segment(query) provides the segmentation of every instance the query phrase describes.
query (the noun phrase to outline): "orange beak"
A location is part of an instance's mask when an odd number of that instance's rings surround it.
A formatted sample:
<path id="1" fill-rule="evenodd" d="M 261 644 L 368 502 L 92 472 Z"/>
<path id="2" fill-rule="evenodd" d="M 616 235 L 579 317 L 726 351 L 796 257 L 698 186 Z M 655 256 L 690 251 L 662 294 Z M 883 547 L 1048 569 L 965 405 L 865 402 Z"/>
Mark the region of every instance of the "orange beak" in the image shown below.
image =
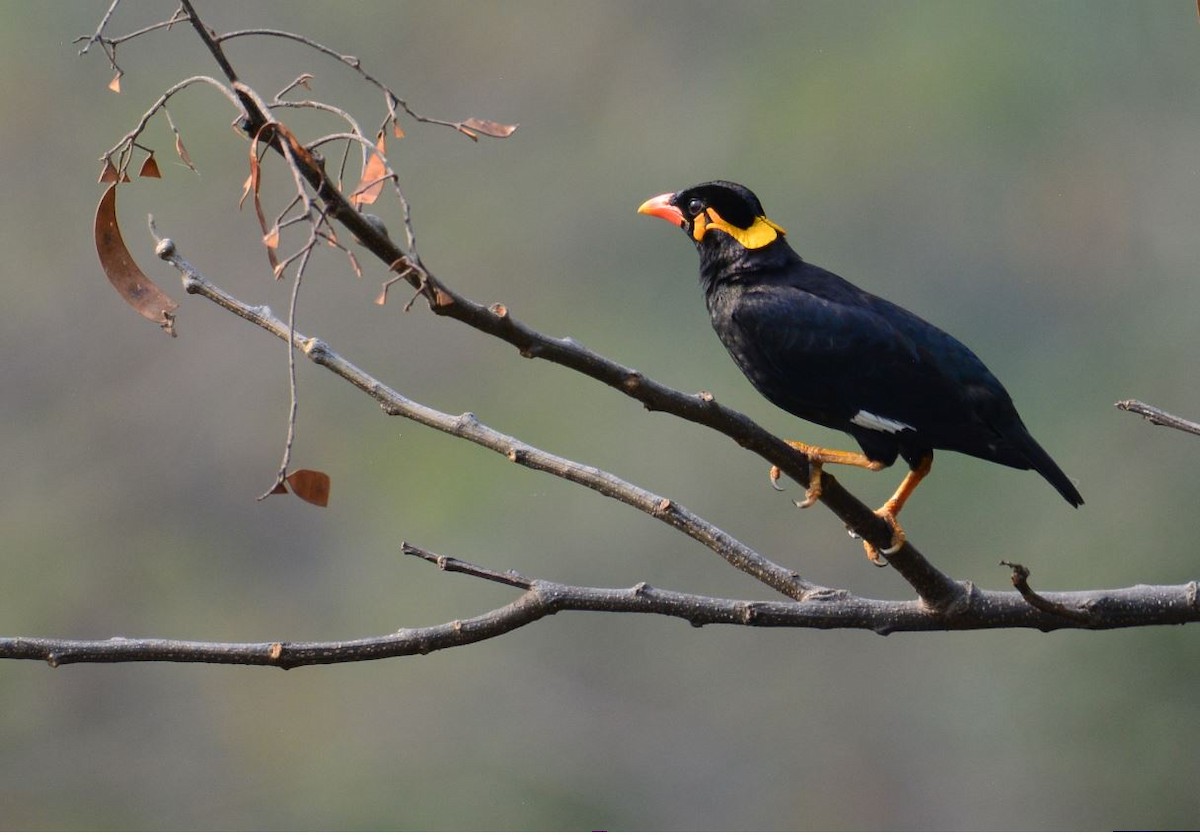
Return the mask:
<path id="1" fill-rule="evenodd" d="M 638 209 L 638 213 L 656 216 L 682 228 L 686 227 L 687 223 L 682 212 L 670 202 L 674 195 L 667 193 L 652 198 L 644 202 Z"/>

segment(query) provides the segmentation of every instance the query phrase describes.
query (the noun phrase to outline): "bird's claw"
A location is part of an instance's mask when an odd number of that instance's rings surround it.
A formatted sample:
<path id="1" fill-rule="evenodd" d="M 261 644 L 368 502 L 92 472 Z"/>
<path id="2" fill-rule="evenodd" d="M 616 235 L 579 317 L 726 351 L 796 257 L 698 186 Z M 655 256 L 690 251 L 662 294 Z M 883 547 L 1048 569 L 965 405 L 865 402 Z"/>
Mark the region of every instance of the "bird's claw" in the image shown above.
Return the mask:
<path id="1" fill-rule="evenodd" d="M 819 475 L 812 479 L 810 487 L 806 489 L 804 501 L 792 500 L 796 507 L 800 509 L 805 509 L 810 507 L 818 501 L 822 493 Z"/>
<path id="2" fill-rule="evenodd" d="M 809 485 L 806 489 L 804 501 L 792 500 L 796 507 L 800 509 L 809 508 L 819 500 L 822 494 L 822 471 L 820 462 L 809 460 Z M 772 466 L 770 474 L 772 485 L 778 490 L 782 490 L 777 483 L 781 473 L 778 467 Z"/>
<path id="3" fill-rule="evenodd" d="M 867 559 L 875 565 L 880 567 L 887 566 L 888 562 L 884 557 L 894 555 L 903 547 L 906 541 L 906 533 L 899 523 L 894 513 L 885 507 L 874 512 L 877 516 L 887 522 L 892 531 L 892 542 L 887 548 L 879 549 L 864 539 L 863 544 Z"/>
<path id="4" fill-rule="evenodd" d="M 778 466 L 772 465 L 769 471 L 769 478 L 771 485 L 774 490 L 782 492 L 785 488 L 779 485 L 779 480 L 782 476 L 782 472 Z"/>

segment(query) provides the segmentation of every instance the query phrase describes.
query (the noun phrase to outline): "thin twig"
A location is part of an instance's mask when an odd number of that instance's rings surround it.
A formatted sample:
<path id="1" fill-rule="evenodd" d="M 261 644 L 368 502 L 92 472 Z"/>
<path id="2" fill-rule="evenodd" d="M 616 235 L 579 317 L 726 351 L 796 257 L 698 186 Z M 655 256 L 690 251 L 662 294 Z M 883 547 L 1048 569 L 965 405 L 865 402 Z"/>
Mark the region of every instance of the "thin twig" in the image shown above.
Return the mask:
<path id="1" fill-rule="evenodd" d="M 194 76 L 176 83 L 166 90 L 142 116 L 134 128 L 130 131 L 115 145 L 101 155 L 101 160 L 111 160 L 115 154 L 119 160 L 115 165 L 119 172 L 124 173 L 128 160 L 136 141 L 145 130 L 151 118 L 164 108 L 169 99 L 186 88 L 198 83 L 208 84 L 219 90 L 237 109 L 242 110 L 241 103 L 231 89 L 215 79 L 208 76 Z M 170 126 L 174 131 L 174 124 Z"/>
<path id="2" fill-rule="evenodd" d="M 512 571 L 498 572 L 452 557 L 437 554 L 403 541 L 401 551 L 404 555 L 414 556 L 436 565 L 441 570 L 452 573 L 462 573 L 499 583 L 527 590 L 532 588 L 535 581 Z"/>
<path id="3" fill-rule="evenodd" d="M 165 28 L 170 28 L 186 19 L 186 13 L 182 6 L 177 9 L 169 19 L 152 24 L 121 36 L 109 37 L 103 34 L 121 0 L 113 0 L 93 35 L 89 36 L 82 36 L 75 39 L 74 43 L 86 42 L 77 54 L 82 55 L 87 53 L 93 43 L 99 43 L 104 47 L 113 47 L 117 45 L 142 36 L 150 32 Z"/>
<path id="4" fill-rule="evenodd" d="M 221 34 L 212 39 L 214 45 L 219 45 L 227 41 L 243 37 L 268 37 L 295 41 L 313 50 L 333 58 L 358 73 L 365 81 L 384 93 L 391 109 L 393 104 L 400 106 L 410 118 L 417 122 L 453 128 L 460 133 L 469 136 L 462 123 L 425 116 L 414 111 L 405 100 L 396 95 L 388 86 L 363 68 L 361 60 L 356 56 L 341 53 L 305 36 L 291 32 L 267 28 L 256 28 L 235 31 Z"/>
<path id="5" fill-rule="evenodd" d="M 1115 405 L 1118 409 L 1140 415 L 1152 424 L 1175 429 L 1194 435 L 1200 435 L 1200 423 L 1185 419 L 1171 414 L 1157 407 L 1132 399 L 1118 401 Z"/>
<path id="6" fill-rule="evenodd" d="M 1047 614 L 1065 618 L 1081 624 L 1088 624 L 1091 620 L 1089 613 L 1073 608 L 1062 603 L 1049 600 L 1031 588 L 1028 582 L 1030 572 L 1024 565 L 1007 561 L 1000 561 L 1000 564 L 1012 568 L 1011 581 L 1013 585 L 1028 604 L 1038 610 Z"/>

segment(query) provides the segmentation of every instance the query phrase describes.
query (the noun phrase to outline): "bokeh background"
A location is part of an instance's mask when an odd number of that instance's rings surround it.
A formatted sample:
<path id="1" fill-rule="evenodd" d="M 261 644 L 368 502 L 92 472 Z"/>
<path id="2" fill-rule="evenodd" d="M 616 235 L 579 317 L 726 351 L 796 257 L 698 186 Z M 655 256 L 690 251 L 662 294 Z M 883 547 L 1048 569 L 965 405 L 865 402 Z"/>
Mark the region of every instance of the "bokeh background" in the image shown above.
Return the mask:
<path id="1" fill-rule="evenodd" d="M 1039 478 L 946 453 L 904 516 L 911 538 L 950 574 L 993 588 L 1008 584 L 1000 558 L 1025 561 L 1043 590 L 1186 582 L 1196 577 L 1197 442 L 1113 409 L 1129 396 L 1196 418 L 1200 245 L 1200 25 L 1192 2 L 521 3 L 202 3 L 210 26 L 293 29 L 360 58 L 423 113 L 444 118 L 484 117 L 522 125 L 512 139 L 474 143 L 443 128 L 413 124 L 392 148 L 428 266 L 455 288 L 687 391 L 706 389 L 783 435 L 837 445 L 844 438 L 797 422 L 758 398 L 727 358 L 705 319 L 692 247 L 677 231 L 633 211 L 646 197 L 720 176 L 751 185 L 803 255 L 919 312 L 969 343 L 1008 386 L 1033 432 L 1079 484 L 1088 504 L 1074 512 Z M 1200 641 L 1194 627 L 1089 633 L 870 634 L 704 627 L 653 617 L 563 614 L 487 643 L 418 658 L 300 670 L 165 665 L 69 666 L 0 662 L 0 826 L 23 828 L 1194 828 L 1200 824 Z M 93 32 L 108 3 L 0 4 L 0 145 L 6 178 L 0 209 L 0 634 L 100 638 L 116 635 L 231 640 L 317 640 L 361 637 L 478 614 L 510 600 L 507 589 L 439 571 L 398 554 L 401 539 L 492 567 L 577 584 L 663 587 L 732 597 L 772 597 L 699 546 L 630 509 L 397 418 L 317 368 L 303 365 L 296 463 L 332 473 L 333 503 L 323 512 L 289 497 L 256 502 L 280 459 L 288 403 L 282 343 L 178 290 L 177 277 L 153 258 L 146 213 L 210 279 L 247 301 L 284 309 L 289 287 L 272 281 L 252 212 L 235 210 L 247 163 L 228 103 L 206 87 L 183 94 L 170 107 L 200 176 L 177 164 L 161 118 L 147 134 L 166 176 L 121 190 L 125 236 L 146 269 L 182 302 L 175 341 L 125 308 L 103 278 L 90 240 L 99 160 L 170 82 L 218 71 L 185 25 L 122 45 L 123 93 L 107 91 L 111 73 L 98 49 L 78 58 L 74 37 Z M 360 279 L 332 252 L 318 259 L 304 284 L 298 323 L 407 395 L 451 414 L 469 410 L 491 426 L 667 495 L 812 580 L 883 598 L 912 596 L 895 572 L 871 568 L 834 518 L 768 489 L 765 464 L 722 437 L 663 415 L 424 310 L 371 304 L 385 270 L 372 263 Z M 267 95 L 311 71 L 314 97 L 342 104 L 368 126 L 383 119 L 382 100 L 340 65 L 291 43 L 238 41 L 229 50 L 244 79 Z M 127 32 L 171 14 L 167 2 L 122 5 L 109 33 Z M 837 473 L 868 502 L 882 501 L 901 474 Z M 332 122 L 286 114 L 309 136 L 338 129 Z M 267 198 L 291 187 L 277 164 L 267 169 Z M 376 209 L 399 230 L 394 201 Z"/>

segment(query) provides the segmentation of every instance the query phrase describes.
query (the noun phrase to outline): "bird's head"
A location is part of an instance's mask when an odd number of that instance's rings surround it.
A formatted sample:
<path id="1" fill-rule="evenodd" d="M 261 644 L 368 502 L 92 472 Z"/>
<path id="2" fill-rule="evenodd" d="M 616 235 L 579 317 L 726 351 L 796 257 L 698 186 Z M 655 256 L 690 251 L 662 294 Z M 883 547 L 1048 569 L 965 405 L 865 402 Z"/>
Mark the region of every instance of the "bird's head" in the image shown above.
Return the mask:
<path id="1" fill-rule="evenodd" d="M 702 252 L 709 247 L 725 248 L 733 245 L 752 252 L 768 246 L 784 236 L 786 230 L 767 218 L 756 195 L 744 186 L 728 181 L 711 181 L 671 194 L 663 194 L 649 199 L 638 208 L 639 213 L 655 216 L 681 227 L 693 240 Z"/>

